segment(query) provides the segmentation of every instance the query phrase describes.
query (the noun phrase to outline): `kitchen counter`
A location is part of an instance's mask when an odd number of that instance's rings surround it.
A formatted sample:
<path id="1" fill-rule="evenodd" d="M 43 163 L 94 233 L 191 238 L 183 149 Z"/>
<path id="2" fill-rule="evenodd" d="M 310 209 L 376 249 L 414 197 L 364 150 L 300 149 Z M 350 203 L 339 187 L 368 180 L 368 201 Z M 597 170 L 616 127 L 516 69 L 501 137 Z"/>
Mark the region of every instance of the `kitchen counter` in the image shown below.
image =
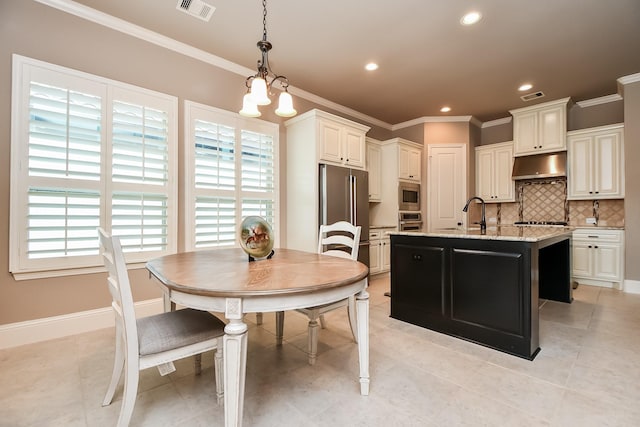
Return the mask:
<path id="1" fill-rule="evenodd" d="M 397 225 L 370 225 L 369 228 L 371 230 L 381 229 L 392 228 L 397 228 Z"/>
<path id="2" fill-rule="evenodd" d="M 489 228 L 485 235 L 478 230 L 449 230 L 434 232 L 391 232 L 391 317 L 531 360 L 540 352 L 539 344 L 538 303 L 541 298 L 569 303 L 573 300 L 570 279 L 570 255 L 572 227 L 526 227 L 504 226 Z"/>
<path id="3" fill-rule="evenodd" d="M 394 232 L 390 234 L 432 237 L 456 238 L 473 239 L 496 240 L 539 242 L 554 237 L 562 236 L 572 234 L 573 227 L 556 227 L 534 226 L 499 226 L 497 227 L 488 227 L 485 234 L 481 233 L 480 229 L 465 229 L 441 230 L 433 232 Z"/>

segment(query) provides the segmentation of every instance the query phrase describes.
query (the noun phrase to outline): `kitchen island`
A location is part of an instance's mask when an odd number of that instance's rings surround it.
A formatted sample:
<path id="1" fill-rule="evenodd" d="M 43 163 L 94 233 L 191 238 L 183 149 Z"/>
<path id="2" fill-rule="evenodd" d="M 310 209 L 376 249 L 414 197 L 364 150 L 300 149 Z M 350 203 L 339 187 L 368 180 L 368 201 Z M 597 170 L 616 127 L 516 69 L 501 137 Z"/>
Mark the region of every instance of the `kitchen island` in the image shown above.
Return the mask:
<path id="1" fill-rule="evenodd" d="M 567 227 L 522 227 L 508 226 L 489 228 L 484 235 L 478 230 L 451 230 L 425 233 L 415 232 L 396 232 L 391 234 L 391 317 L 480 344 L 531 360 L 539 353 L 538 299 L 548 299 L 570 303 L 572 298 L 570 258 L 571 240 L 571 229 Z"/>

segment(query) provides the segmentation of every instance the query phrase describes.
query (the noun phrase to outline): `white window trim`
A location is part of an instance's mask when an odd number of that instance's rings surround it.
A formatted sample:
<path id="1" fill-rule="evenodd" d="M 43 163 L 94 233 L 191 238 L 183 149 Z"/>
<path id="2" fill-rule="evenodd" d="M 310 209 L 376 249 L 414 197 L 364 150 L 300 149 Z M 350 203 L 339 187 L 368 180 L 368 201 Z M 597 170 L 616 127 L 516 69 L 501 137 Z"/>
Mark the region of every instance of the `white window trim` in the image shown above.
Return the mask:
<path id="1" fill-rule="evenodd" d="M 132 263 L 131 267 L 138 267 L 146 260 L 177 251 L 178 182 L 177 178 L 178 168 L 178 101 L 176 97 L 45 62 L 15 54 L 13 58 L 12 81 L 11 154 L 10 231 L 9 269 L 16 280 L 21 280 L 93 273 L 105 271 L 99 255 L 83 257 L 70 257 L 64 260 L 64 265 L 60 266 L 60 257 L 49 261 L 30 262 L 26 257 L 26 237 L 23 231 L 26 226 L 27 195 L 26 188 L 21 182 L 27 172 L 25 160 L 28 155 L 28 142 L 27 128 L 24 124 L 29 115 L 28 105 L 24 105 L 24 90 L 31 84 L 23 79 L 25 67 L 38 68 L 89 80 L 98 84 L 104 84 L 108 91 L 122 89 L 145 96 L 155 97 L 169 103 L 169 149 L 168 179 L 166 187 L 162 192 L 168 195 L 167 219 L 168 223 L 167 231 L 168 239 L 166 250 L 162 251 L 136 253 L 132 252 L 126 254 L 127 262 Z M 112 154 L 103 148 L 101 162 L 103 173 L 101 195 L 110 197 L 113 188 L 110 181 L 111 171 L 110 164 Z M 108 231 L 111 227 L 111 212 L 107 212 L 104 201 L 101 205 L 100 225 Z M 103 128 L 107 133 L 111 132 L 105 118 L 103 116 Z M 105 116 L 112 113 L 105 108 Z"/>
<path id="2" fill-rule="evenodd" d="M 275 222 L 274 226 L 276 230 L 274 244 L 275 249 L 280 246 L 281 214 L 280 206 L 279 163 L 279 125 L 259 119 L 248 119 L 238 114 L 207 105 L 185 100 L 184 105 L 184 146 L 185 150 L 184 163 L 184 184 L 183 188 L 184 200 L 184 243 L 186 251 L 207 250 L 217 250 L 213 248 L 196 248 L 195 241 L 195 203 L 196 197 L 194 172 L 195 168 L 195 147 L 192 143 L 195 139 L 193 121 L 199 118 L 207 118 L 213 113 L 216 117 L 216 123 L 230 126 L 236 128 L 264 133 L 273 134 L 274 154 L 274 190 Z M 241 194 L 240 184 L 237 183 L 234 196 L 236 200 L 240 200 Z M 236 234 L 235 246 L 239 248 L 239 230 Z M 262 193 L 255 193 L 256 198 L 264 197 Z M 235 162 L 239 161 L 238 155 Z"/>

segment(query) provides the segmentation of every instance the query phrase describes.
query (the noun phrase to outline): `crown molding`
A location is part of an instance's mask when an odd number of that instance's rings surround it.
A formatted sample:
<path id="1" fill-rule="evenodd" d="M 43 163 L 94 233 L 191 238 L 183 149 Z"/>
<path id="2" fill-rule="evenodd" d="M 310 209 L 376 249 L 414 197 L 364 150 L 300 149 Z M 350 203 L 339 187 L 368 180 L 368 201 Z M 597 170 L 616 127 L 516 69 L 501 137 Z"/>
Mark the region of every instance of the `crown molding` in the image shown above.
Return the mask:
<path id="1" fill-rule="evenodd" d="M 242 76 L 253 75 L 255 71 L 202 50 L 121 19 L 70 0 L 34 0 L 37 2 L 92 22 L 173 51 L 178 53 Z M 291 85 L 288 88 L 290 93 L 299 97 L 374 125 L 391 130 L 393 125 L 333 102 Z"/>
<path id="2" fill-rule="evenodd" d="M 469 116 L 425 116 L 407 121 L 392 125 L 390 130 L 394 131 L 417 125 L 428 123 L 462 122 L 468 122 L 477 126 L 481 126 L 481 122 L 472 116 L 468 115 Z"/>
<path id="3" fill-rule="evenodd" d="M 640 82 L 640 73 L 636 73 L 630 75 L 624 76 L 617 79 L 617 80 L 620 84 L 624 85 L 637 82 Z"/>
<path id="4" fill-rule="evenodd" d="M 595 98 L 576 102 L 576 106 L 577 105 L 582 108 L 594 106 L 623 100 L 622 96 L 618 94 L 613 94 Z"/>
<path id="5" fill-rule="evenodd" d="M 498 126 L 511 123 L 512 121 L 512 116 L 508 116 L 510 117 L 506 117 L 490 121 L 484 122 L 482 123 L 481 128 L 485 128 L 489 127 Z"/>

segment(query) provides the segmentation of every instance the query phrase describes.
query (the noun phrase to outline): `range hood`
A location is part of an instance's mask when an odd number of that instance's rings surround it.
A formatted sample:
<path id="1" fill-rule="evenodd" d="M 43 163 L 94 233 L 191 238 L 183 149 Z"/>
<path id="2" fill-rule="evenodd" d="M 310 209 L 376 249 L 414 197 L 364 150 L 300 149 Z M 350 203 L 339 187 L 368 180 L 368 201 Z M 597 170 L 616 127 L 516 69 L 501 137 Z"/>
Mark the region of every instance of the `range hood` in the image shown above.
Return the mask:
<path id="1" fill-rule="evenodd" d="M 566 151 L 559 152 L 515 157 L 512 174 L 512 179 L 517 180 L 566 176 Z"/>

